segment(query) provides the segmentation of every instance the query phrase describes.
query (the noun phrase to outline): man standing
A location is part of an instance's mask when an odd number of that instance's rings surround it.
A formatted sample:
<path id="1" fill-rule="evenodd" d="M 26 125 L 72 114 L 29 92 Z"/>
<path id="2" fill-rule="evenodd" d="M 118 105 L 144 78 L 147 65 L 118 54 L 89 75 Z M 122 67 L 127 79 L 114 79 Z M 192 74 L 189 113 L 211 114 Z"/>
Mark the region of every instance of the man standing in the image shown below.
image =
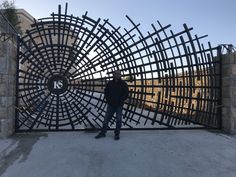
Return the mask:
<path id="1" fill-rule="evenodd" d="M 126 82 L 121 79 L 121 72 L 118 70 L 117 70 L 113 72 L 113 80 L 109 81 L 106 85 L 105 90 L 105 98 L 107 102 L 107 109 L 105 117 L 103 122 L 103 126 L 101 132 L 95 137 L 96 139 L 107 136 L 106 135 L 107 129 L 108 128 L 108 124 L 115 112 L 116 114 L 116 122 L 115 135 L 114 139 L 117 140 L 121 139 L 120 138 L 119 133 L 120 135 L 120 130 L 122 122 L 122 110 L 124 102 L 128 97 L 129 91 Z"/>

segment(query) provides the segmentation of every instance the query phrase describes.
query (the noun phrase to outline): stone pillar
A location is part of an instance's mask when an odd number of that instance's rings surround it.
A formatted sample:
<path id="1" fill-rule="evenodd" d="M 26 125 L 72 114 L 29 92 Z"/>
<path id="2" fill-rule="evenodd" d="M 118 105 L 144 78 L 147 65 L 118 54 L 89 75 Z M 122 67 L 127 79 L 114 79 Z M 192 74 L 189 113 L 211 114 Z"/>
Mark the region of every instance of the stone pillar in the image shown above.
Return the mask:
<path id="1" fill-rule="evenodd" d="M 6 137 L 11 135 L 14 133 L 15 113 L 15 95 L 16 85 L 15 87 L 16 79 L 16 58 L 17 48 L 15 42 L 14 43 L 10 40 L 4 42 L 0 41 L 0 137 Z"/>
<path id="2" fill-rule="evenodd" d="M 230 53 L 222 56 L 222 107 L 222 130 L 230 134 L 236 134 L 236 53 L 232 52 Z"/>

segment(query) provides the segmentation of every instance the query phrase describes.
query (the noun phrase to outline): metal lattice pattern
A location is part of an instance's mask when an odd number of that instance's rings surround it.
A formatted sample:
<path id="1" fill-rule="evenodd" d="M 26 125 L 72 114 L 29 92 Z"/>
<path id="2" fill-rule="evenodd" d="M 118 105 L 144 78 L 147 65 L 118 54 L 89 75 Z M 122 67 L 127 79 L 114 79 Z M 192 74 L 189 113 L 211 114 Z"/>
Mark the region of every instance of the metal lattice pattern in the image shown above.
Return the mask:
<path id="1" fill-rule="evenodd" d="M 219 61 L 216 56 L 216 48 L 211 48 L 210 43 L 206 49 L 199 41 L 206 36 L 200 37 L 191 35 L 192 29 L 183 24 L 183 31 L 176 33 L 170 30 L 170 25 L 162 26 L 158 21 L 157 26 L 152 25 L 152 30 L 145 35 L 140 32 L 139 25 L 135 23 L 127 16 L 132 25 L 132 29 L 124 29 L 114 27 L 108 20 L 95 20 L 88 17 L 87 13 L 81 17 L 75 17 L 67 14 L 67 4 L 64 15 L 60 6 L 57 14 L 53 14 L 48 18 L 38 19 L 20 40 L 18 58 L 19 62 L 17 102 L 18 112 L 16 120 L 16 131 L 46 130 L 81 130 L 89 128 L 101 128 L 106 109 L 106 104 L 103 93 L 105 85 L 112 77 L 112 72 L 117 69 L 121 70 L 124 80 L 129 84 L 130 95 L 124 106 L 123 115 L 123 128 L 170 128 L 193 127 L 219 127 L 219 113 L 218 106 L 220 94 L 219 77 Z M 110 127 L 114 127 L 114 119 L 110 123 Z"/>

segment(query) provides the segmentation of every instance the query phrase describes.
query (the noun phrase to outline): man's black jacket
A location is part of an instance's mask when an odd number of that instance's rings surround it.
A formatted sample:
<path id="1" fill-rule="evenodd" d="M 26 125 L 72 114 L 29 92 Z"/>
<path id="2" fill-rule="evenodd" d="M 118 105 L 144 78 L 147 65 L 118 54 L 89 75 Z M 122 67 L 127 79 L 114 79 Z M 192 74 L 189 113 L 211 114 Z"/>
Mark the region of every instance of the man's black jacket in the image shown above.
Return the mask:
<path id="1" fill-rule="evenodd" d="M 125 81 L 121 80 L 117 80 L 119 81 L 112 80 L 108 82 L 105 88 L 105 97 L 107 101 L 108 105 L 115 107 L 119 106 L 123 106 L 124 102 L 128 97 L 129 93 L 128 87 Z"/>

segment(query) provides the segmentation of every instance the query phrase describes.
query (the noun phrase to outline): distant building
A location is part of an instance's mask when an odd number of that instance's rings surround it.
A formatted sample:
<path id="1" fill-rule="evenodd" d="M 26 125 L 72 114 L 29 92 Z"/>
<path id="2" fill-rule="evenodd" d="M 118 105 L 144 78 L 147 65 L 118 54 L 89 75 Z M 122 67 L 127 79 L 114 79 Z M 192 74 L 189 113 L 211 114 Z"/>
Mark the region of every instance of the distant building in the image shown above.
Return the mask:
<path id="1" fill-rule="evenodd" d="M 23 9 L 17 9 L 17 14 L 19 18 L 21 30 L 23 34 L 23 36 L 26 30 L 31 28 L 31 24 L 34 23 L 34 17 L 25 10 Z"/>

